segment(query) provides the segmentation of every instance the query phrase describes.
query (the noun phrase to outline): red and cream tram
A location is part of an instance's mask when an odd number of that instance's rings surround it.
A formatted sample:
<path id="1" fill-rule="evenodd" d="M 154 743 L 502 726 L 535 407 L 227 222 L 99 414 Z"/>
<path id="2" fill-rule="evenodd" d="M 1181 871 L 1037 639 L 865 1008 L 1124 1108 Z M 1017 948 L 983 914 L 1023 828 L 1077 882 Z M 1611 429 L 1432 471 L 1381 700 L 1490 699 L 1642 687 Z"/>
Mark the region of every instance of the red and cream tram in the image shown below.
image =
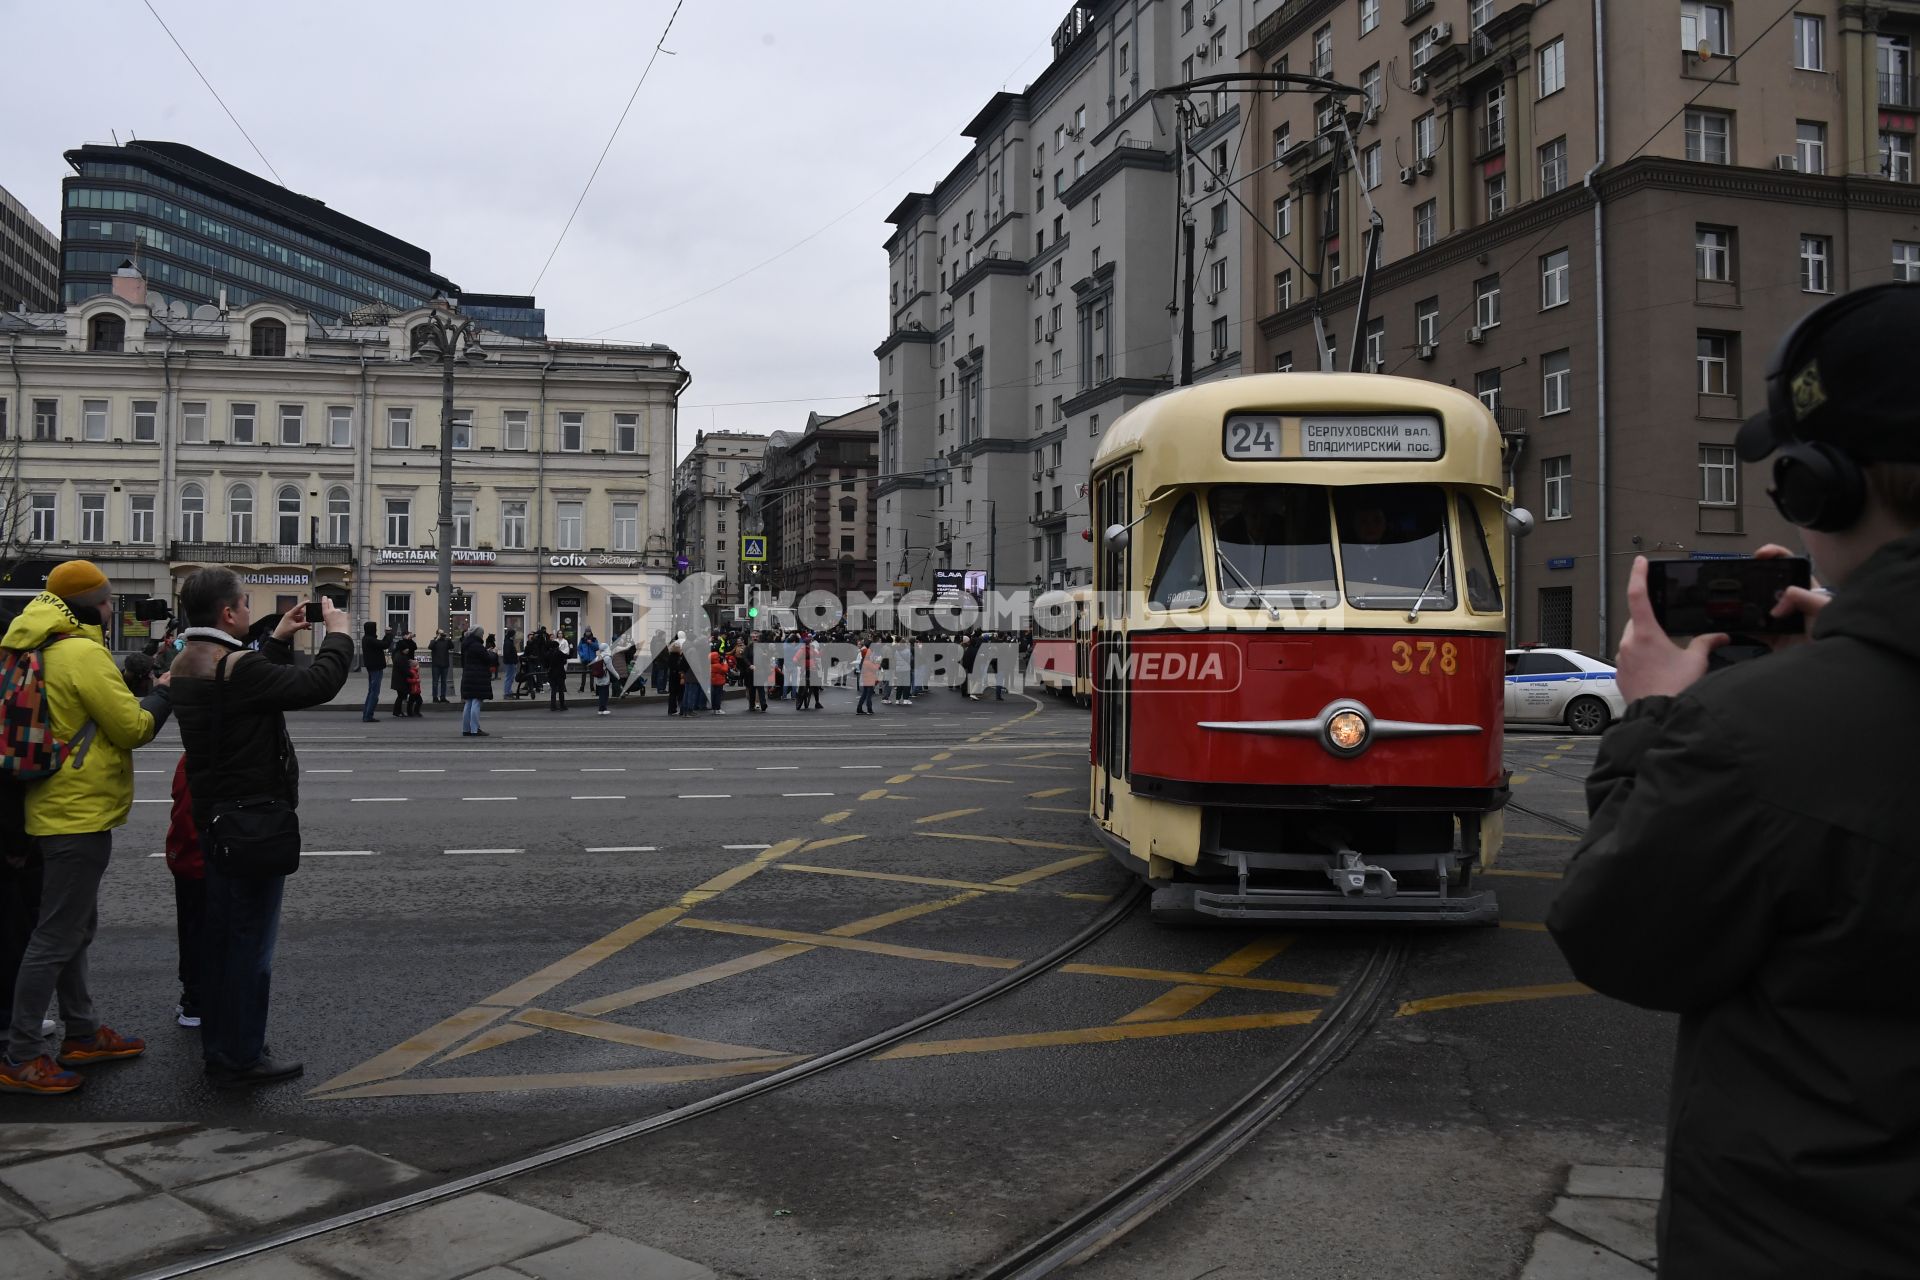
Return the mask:
<path id="1" fill-rule="evenodd" d="M 1039 684 L 1047 691 L 1083 706 L 1091 702 L 1090 660 L 1091 638 L 1089 606 L 1092 591 L 1085 586 L 1047 592 L 1037 597 L 1034 606 L 1034 642 L 1029 666 Z"/>
<path id="2" fill-rule="evenodd" d="M 1506 509 L 1497 424 L 1475 397 L 1435 383 L 1367 374 L 1272 374 L 1229 379 L 1172 391 L 1133 409 L 1108 428 L 1094 463 L 1095 554 L 1091 814 L 1112 854 L 1152 883 L 1157 918 L 1493 923 L 1498 909 L 1492 894 L 1470 886 L 1472 872 L 1497 856 L 1508 789 L 1502 754 Z"/>

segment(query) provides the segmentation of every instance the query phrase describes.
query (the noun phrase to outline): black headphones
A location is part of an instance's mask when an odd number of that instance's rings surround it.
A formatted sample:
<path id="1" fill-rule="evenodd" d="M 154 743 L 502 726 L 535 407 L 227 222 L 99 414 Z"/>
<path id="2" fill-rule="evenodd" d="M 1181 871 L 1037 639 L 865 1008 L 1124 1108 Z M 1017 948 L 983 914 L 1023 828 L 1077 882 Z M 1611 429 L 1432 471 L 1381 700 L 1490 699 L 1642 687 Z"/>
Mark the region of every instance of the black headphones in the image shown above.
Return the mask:
<path id="1" fill-rule="evenodd" d="M 1832 443 L 1797 441 L 1779 446 L 1772 461 L 1773 487 L 1767 492 L 1781 516 L 1795 526 L 1833 533 L 1851 527 L 1860 517 L 1866 501 L 1866 481 L 1859 461 Z M 1858 307 L 1888 285 L 1853 291 L 1802 316 L 1779 342 L 1769 363 L 1766 376 L 1769 417 L 1775 425 L 1795 422 L 1789 374 L 1795 351 L 1809 335 Z"/>

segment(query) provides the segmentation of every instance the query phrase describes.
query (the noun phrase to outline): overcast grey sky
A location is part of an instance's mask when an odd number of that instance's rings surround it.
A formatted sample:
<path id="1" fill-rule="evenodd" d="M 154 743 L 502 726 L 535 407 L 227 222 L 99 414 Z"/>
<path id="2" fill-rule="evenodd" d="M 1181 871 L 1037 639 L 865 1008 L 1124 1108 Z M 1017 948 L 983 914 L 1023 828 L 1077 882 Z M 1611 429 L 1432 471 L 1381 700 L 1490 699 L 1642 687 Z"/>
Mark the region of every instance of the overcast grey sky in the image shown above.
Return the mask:
<path id="1" fill-rule="evenodd" d="M 552 336 L 669 343 L 693 373 L 685 425 L 762 431 L 802 426 L 807 410 L 846 411 L 876 386 L 872 349 L 886 334 L 885 216 L 907 190 L 926 190 L 967 152 L 958 131 L 1002 85 L 1019 90 L 1044 68 L 1067 0 L 978 0 L 940 5 L 898 0 L 685 0 L 670 37 L 538 293 Z M 428 4 L 340 2 L 287 6 L 154 0 L 154 6 L 289 187 L 431 251 L 436 270 L 476 292 L 524 293 L 531 287 L 673 8 L 672 1 Z M 140 0 L 0 0 L 13 106 L 0 136 L 0 182 L 57 231 L 64 149 L 130 135 L 190 144 L 263 176 L 271 176 Z M 816 237 L 734 284 L 696 296 L 811 235 Z"/>

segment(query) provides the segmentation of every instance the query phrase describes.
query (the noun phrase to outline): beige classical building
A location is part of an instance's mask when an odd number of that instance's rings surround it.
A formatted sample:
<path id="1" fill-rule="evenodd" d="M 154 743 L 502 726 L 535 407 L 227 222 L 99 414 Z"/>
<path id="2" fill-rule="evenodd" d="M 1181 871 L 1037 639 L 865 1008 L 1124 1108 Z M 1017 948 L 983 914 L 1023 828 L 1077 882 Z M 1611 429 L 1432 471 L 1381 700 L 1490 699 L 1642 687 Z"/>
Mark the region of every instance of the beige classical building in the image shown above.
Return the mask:
<path id="1" fill-rule="evenodd" d="M 244 575 L 256 614 L 283 609 L 320 589 L 374 622 L 430 633 L 436 622 L 441 367 L 408 357 L 427 307 L 368 324 L 323 327 L 304 313 L 270 302 L 229 310 L 148 307 L 143 281 L 128 268 L 115 278 L 115 291 L 55 313 L 0 316 L 8 365 L 0 382 L 0 488 L 8 514 L 0 517 L 0 595 L 31 595 L 52 563 L 73 555 L 99 560 L 123 596 L 117 639 L 130 646 L 146 635 L 130 614 L 133 601 L 149 595 L 172 599 L 180 579 L 205 564 L 227 564 Z M 676 400 L 688 377 L 668 347 L 516 339 L 482 331 L 486 359 L 456 368 L 453 421 L 454 620 L 497 632 L 543 625 L 615 635 L 667 601 L 672 557 L 667 482 Z"/>
<path id="2" fill-rule="evenodd" d="M 731 431 L 702 431 L 676 469 L 674 491 L 674 536 L 677 554 L 686 557 L 690 572 L 711 574 L 720 579 L 713 590 L 716 601 L 729 602 L 739 598 L 743 571 L 736 487 L 759 469 L 769 439 L 765 436 Z"/>
<path id="3" fill-rule="evenodd" d="M 1170 384 L 1180 370 L 1184 335 L 1191 334 L 1195 379 L 1237 374 L 1245 354 L 1241 209 L 1229 191 L 1264 162 L 1243 140 L 1247 106 L 1243 95 L 1209 91 L 1178 104 L 1155 93 L 1171 84 L 1235 69 L 1258 5 L 1248 0 L 1102 0 L 1065 6 L 1048 67 L 1022 93 L 994 93 L 962 131 L 974 148 L 932 191 L 908 194 L 890 215 L 888 335 L 876 350 L 881 394 L 881 480 L 877 486 L 880 580 L 931 589 L 934 569 L 989 571 L 1001 590 L 1090 580 L 1089 507 L 1082 491 L 1103 424 Z M 1190 259 L 1194 284 L 1190 308 L 1177 285 Z"/>
<path id="4" fill-rule="evenodd" d="M 1319 367 L 1320 324 L 1338 368 L 1351 358 L 1368 202 L 1378 208 L 1386 231 L 1360 352 L 1367 368 L 1470 388 L 1499 411 L 1519 501 L 1541 518 L 1536 533 L 1520 545 L 1511 583 L 1517 638 L 1611 653 L 1624 623 L 1625 572 L 1633 554 L 1728 556 L 1793 534 L 1770 509 L 1765 471 L 1739 465 L 1730 446 L 1742 417 L 1763 407 L 1766 358 L 1789 323 L 1833 294 L 1885 279 L 1920 279 L 1920 189 L 1912 185 L 1917 96 L 1911 58 L 1920 6 L 1815 3 L 1764 12 L 1700 1 L 1294 0 L 1262 6 L 1241 58 L 1243 70 L 1319 72 L 1365 92 L 1347 100 L 1358 159 L 1335 141 L 1335 103 L 1320 93 L 1247 94 L 1249 145 L 1258 145 L 1265 171 L 1241 189 L 1262 220 L 1247 226 L 1241 290 L 1248 371 Z"/>

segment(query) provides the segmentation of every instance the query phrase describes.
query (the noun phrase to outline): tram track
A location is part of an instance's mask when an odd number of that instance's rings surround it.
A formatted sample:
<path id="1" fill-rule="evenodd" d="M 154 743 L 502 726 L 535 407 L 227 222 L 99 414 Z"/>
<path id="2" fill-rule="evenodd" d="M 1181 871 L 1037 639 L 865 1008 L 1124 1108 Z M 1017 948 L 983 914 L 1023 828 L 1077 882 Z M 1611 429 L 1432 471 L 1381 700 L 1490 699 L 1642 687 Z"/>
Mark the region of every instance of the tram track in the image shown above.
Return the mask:
<path id="1" fill-rule="evenodd" d="M 1572 835 L 1585 837 L 1588 829 L 1584 826 L 1511 800 L 1506 807 L 1510 812 L 1516 812 L 1546 823 Z"/>
<path id="2" fill-rule="evenodd" d="M 1147 894 L 1143 883 L 1124 892 L 1078 933 L 984 986 L 891 1027 L 734 1088 L 631 1122 L 604 1128 L 499 1164 L 349 1211 L 206 1254 L 139 1273 L 133 1280 L 174 1280 L 276 1252 L 358 1226 L 440 1202 L 648 1136 L 784 1089 L 828 1070 L 860 1061 L 947 1021 L 992 1002 L 1056 969 L 1116 928 L 1140 906 Z"/>

